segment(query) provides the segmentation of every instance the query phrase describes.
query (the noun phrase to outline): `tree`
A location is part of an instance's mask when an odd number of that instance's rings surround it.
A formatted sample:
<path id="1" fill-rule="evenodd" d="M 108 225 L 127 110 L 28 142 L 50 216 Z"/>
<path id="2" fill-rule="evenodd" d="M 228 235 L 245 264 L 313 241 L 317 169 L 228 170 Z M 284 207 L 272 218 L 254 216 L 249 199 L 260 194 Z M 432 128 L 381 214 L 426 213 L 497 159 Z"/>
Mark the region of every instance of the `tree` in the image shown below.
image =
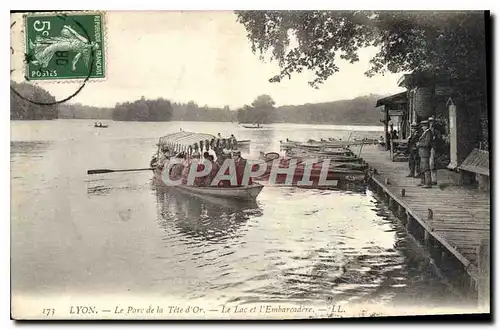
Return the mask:
<path id="1" fill-rule="evenodd" d="M 11 90 L 10 93 L 10 102 L 11 120 L 49 120 L 58 118 L 58 107 L 56 104 L 48 105 L 34 103 L 20 97 Z M 11 86 L 21 95 L 32 101 L 43 103 L 48 103 L 55 102 L 55 97 L 50 94 L 49 92 L 38 86 L 26 83 L 17 83 L 11 80 Z"/>
<path id="2" fill-rule="evenodd" d="M 268 95 L 260 95 L 252 102 L 254 118 L 254 122 L 261 123 L 269 123 L 274 116 L 274 107 L 275 103 L 273 99 Z"/>
<path id="3" fill-rule="evenodd" d="M 270 109 L 274 107 L 275 103 L 273 99 L 268 95 L 267 95 L 263 94 L 265 95 L 260 95 L 252 102 L 252 106 L 255 108 L 263 108 Z"/>
<path id="4" fill-rule="evenodd" d="M 358 53 L 359 49 L 371 46 L 379 47 L 379 52 L 370 60 L 371 66 L 365 75 L 382 74 L 387 71 L 394 73 L 402 72 L 423 71 L 435 72 L 448 77 L 462 93 L 481 97 L 486 95 L 486 64 L 485 19 L 483 12 L 431 12 L 405 11 L 407 12 L 375 11 L 236 11 L 237 19 L 246 28 L 253 52 L 259 54 L 262 60 L 267 57 L 278 62 L 280 69 L 280 73 L 271 78 L 270 82 L 279 82 L 285 77 L 290 78 L 292 74 L 301 72 L 305 69 L 314 71 L 315 77 L 309 84 L 316 88 L 329 77 L 339 70 L 336 61 L 335 56 L 353 63 L 359 60 Z"/>
<path id="5" fill-rule="evenodd" d="M 268 95 L 263 94 L 258 96 L 252 103 L 252 106 L 245 105 L 245 106 L 237 111 L 237 118 L 239 122 L 256 123 L 269 123 L 273 119 L 274 115 L 275 108 L 274 107 L 275 103 L 273 99 Z"/>
<path id="6" fill-rule="evenodd" d="M 327 79 L 339 70 L 336 61 L 337 56 L 352 63 L 359 61 L 358 52 L 362 48 L 373 46 L 379 49 L 375 56 L 370 60 L 370 67 L 365 74 L 371 76 L 389 71 L 393 73 L 405 72 L 430 73 L 442 81 L 444 76 L 447 86 L 452 87 L 454 101 L 471 121 L 470 132 L 477 126 L 481 127 L 481 137 L 484 142 L 488 143 L 488 108 L 486 99 L 487 89 L 486 13 L 478 11 L 456 11 L 452 12 L 438 11 L 399 11 L 236 11 L 237 18 L 246 28 L 253 52 L 259 54 L 262 60 L 267 57 L 278 62 L 280 69 L 278 74 L 270 78 L 270 82 L 278 82 L 305 69 L 313 71 L 315 76 L 309 84 L 316 89 Z"/>
<path id="7" fill-rule="evenodd" d="M 141 99 L 131 103 L 127 102 L 119 104 L 116 104 L 112 116 L 113 120 L 136 121 L 170 121 L 171 119 L 173 110 L 170 101 L 161 98 L 154 100 L 148 100 L 143 97 Z"/>

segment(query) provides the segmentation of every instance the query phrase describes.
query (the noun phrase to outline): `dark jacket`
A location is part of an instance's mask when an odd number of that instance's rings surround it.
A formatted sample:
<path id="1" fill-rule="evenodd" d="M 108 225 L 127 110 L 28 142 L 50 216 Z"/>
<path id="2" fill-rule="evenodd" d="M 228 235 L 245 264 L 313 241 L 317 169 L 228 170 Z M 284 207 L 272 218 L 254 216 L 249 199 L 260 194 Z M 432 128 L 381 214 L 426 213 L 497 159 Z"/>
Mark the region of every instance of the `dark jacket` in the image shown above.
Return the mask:
<path id="1" fill-rule="evenodd" d="M 431 129 L 432 134 L 431 147 L 432 148 L 436 150 L 439 148 L 440 138 L 441 140 L 441 135 L 439 131 L 435 128 L 432 131 Z"/>
<path id="2" fill-rule="evenodd" d="M 419 135 L 417 131 L 413 132 L 412 132 L 408 140 L 408 149 L 410 152 L 417 149 L 417 143 L 419 139 Z"/>
<path id="3" fill-rule="evenodd" d="M 431 130 L 427 128 L 427 130 L 423 132 L 419 139 L 417 144 L 419 153 L 419 157 L 424 158 L 429 158 L 430 156 L 430 152 L 432 140 L 433 135 Z"/>

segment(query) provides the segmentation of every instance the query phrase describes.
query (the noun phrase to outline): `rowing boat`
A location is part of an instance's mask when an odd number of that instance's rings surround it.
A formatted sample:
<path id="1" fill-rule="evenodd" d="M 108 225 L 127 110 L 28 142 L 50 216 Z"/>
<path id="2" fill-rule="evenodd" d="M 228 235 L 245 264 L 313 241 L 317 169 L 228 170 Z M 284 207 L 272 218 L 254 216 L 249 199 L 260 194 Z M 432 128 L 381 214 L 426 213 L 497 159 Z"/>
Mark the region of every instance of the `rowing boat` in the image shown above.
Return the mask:
<path id="1" fill-rule="evenodd" d="M 271 172 L 275 171 L 279 168 L 286 168 L 290 165 L 292 160 L 296 161 L 294 173 L 290 184 L 293 186 L 301 186 L 300 181 L 304 178 L 306 167 L 304 158 L 283 158 L 277 153 L 273 152 L 265 154 L 261 152 L 260 159 L 266 163 L 266 170 L 257 180 L 265 181 L 270 179 Z M 329 164 L 324 180 L 336 181 L 335 185 L 345 185 L 345 183 L 354 182 L 363 182 L 366 177 L 367 164 L 358 164 L 342 163 L 334 161 Z M 320 186 L 321 175 L 323 165 L 321 159 L 311 167 L 309 174 L 309 179 L 314 187 Z M 275 179 L 275 183 L 281 184 L 285 183 L 287 176 L 286 174 L 278 174 Z"/>
<path id="2" fill-rule="evenodd" d="M 195 195 L 202 196 L 216 197 L 221 198 L 225 198 L 233 200 L 255 200 L 262 190 L 264 186 L 256 182 L 252 184 L 247 186 L 231 187 L 218 187 L 208 186 L 202 187 L 196 186 L 180 185 L 176 185 L 168 186 L 174 189 L 178 189 Z M 163 172 L 159 169 L 155 169 L 155 177 L 157 181 L 162 183 L 165 187 L 166 185 L 161 178 Z"/>
<path id="3" fill-rule="evenodd" d="M 203 141 L 211 141 L 215 139 L 215 136 L 203 133 L 195 133 L 183 131 L 161 137 L 158 144 L 156 159 L 161 159 L 162 150 L 168 148 L 170 153 L 185 152 L 190 157 L 191 153 L 200 145 L 200 151 L 211 151 L 211 144 Z M 209 186 L 171 185 L 172 188 L 184 191 L 195 195 L 225 198 L 236 200 L 255 200 L 262 190 L 264 186 L 258 183 L 254 183 L 246 186 L 229 187 Z M 166 184 L 162 179 L 162 169 L 165 164 L 152 164 L 154 168 L 154 177 L 166 186 Z"/>
<path id="4" fill-rule="evenodd" d="M 361 141 L 352 141 L 332 140 L 326 141 L 324 140 L 320 141 L 310 140 L 307 142 L 302 142 L 287 140 L 289 141 L 280 141 L 280 145 L 282 149 L 291 148 L 300 148 L 312 150 L 318 150 L 322 148 L 343 148 L 356 145 L 368 144 Z"/>
<path id="5" fill-rule="evenodd" d="M 284 154 L 288 157 L 293 158 L 301 158 L 305 159 L 310 158 L 322 160 L 329 159 L 335 162 L 348 163 L 361 163 L 363 162 L 362 158 L 357 157 L 349 154 L 333 154 L 323 153 L 311 151 L 288 151 Z"/>
<path id="6" fill-rule="evenodd" d="M 301 143 L 296 141 L 286 140 L 288 141 L 280 141 L 280 146 L 283 150 L 285 148 L 290 148 L 295 147 Z"/>
<path id="7" fill-rule="evenodd" d="M 263 185 L 256 182 L 251 185 L 238 187 L 228 187 L 224 188 L 214 187 L 206 187 L 186 186 L 182 185 L 174 186 L 175 188 L 189 192 L 193 194 L 200 195 L 204 195 L 214 197 L 222 197 L 237 200 L 255 200 L 260 193 L 263 188 Z"/>

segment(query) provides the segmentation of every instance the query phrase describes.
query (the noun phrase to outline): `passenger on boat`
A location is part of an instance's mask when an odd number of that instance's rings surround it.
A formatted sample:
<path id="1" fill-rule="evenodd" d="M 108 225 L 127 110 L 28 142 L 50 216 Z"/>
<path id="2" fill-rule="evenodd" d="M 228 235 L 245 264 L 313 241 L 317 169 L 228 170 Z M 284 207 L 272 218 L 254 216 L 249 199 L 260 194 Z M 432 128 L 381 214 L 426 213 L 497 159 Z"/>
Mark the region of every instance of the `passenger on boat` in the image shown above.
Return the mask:
<path id="1" fill-rule="evenodd" d="M 205 182 L 205 177 L 196 177 L 194 180 L 194 185 L 197 186 L 204 186 Z M 191 167 L 191 163 L 186 166 L 188 170 L 184 172 L 186 175 L 183 174 L 183 183 L 187 184 L 187 177 L 189 173 Z M 195 152 L 192 156 L 192 161 L 200 161 L 200 154 Z M 201 162 L 197 165 L 196 172 L 200 172 L 204 170 L 204 166 Z"/>
<path id="2" fill-rule="evenodd" d="M 164 166 L 166 162 L 169 158 L 169 150 L 167 147 L 163 147 L 161 150 L 160 155 L 156 163 L 158 168 L 161 170 Z"/>
<path id="3" fill-rule="evenodd" d="M 211 185 L 211 184 L 213 180 L 216 176 L 220 168 L 219 164 L 214 161 L 214 157 L 213 155 L 209 155 L 208 154 L 207 159 L 211 164 L 211 170 L 210 174 L 206 176 L 205 185 L 207 186 Z"/>
<path id="4" fill-rule="evenodd" d="M 233 154 L 233 158 L 235 162 L 235 166 L 236 172 L 237 182 L 238 186 L 245 185 L 251 185 L 252 181 L 251 177 L 249 177 L 248 182 L 243 183 L 243 177 L 244 175 L 247 162 L 242 156 L 241 158 L 241 152 L 236 150 Z"/>
<path id="5" fill-rule="evenodd" d="M 182 179 L 182 184 L 187 184 L 187 179 L 189 172 L 190 166 L 188 158 L 187 160 L 187 155 L 184 154 L 181 158 L 183 159 L 183 164 L 182 162 L 183 167 L 182 174 L 181 173 Z M 196 152 L 192 154 L 196 154 Z"/>
<path id="6" fill-rule="evenodd" d="M 223 166 L 222 165 L 227 158 L 229 158 L 229 154 L 228 154 L 227 150 L 221 148 L 217 151 L 220 153 L 216 154 L 217 158 L 217 162 L 219 166 Z"/>
<path id="7" fill-rule="evenodd" d="M 237 141 L 234 135 L 235 134 L 231 134 L 230 138 L 231 144 L 233 149 L 236 149 L 237 147 Z"/>
<path id="8" fill-rule="evenodd" d="M 171 170 L 170 172 L 170 176 L 172 180 L 176 180 L 182 177 L 183 173 L 183 171 L 186 165 L 183 163 L 177 163 L 173 165 Z M 185 160 L 185 155 L 186 154 L 180 153 L 176 155 L 176 158 Z"/>

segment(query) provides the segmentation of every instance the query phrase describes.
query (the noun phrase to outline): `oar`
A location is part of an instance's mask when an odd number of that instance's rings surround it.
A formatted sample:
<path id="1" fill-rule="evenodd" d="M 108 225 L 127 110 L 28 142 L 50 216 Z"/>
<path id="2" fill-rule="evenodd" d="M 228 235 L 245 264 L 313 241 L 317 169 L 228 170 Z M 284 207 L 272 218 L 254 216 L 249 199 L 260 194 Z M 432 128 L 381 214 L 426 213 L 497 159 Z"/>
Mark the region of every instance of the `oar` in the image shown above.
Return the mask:
<path id="1" fill-rule="evenodd" d="M 140 169 L 128 169 L 120 170 L 102 169 L 89 170 L 88 169 L 87 174 L 91 175 L 92 174 L 100 174 L 116 172 L 122 172 L 141 171 L 152 170 L 155 168 L 142 168 Z"/>

